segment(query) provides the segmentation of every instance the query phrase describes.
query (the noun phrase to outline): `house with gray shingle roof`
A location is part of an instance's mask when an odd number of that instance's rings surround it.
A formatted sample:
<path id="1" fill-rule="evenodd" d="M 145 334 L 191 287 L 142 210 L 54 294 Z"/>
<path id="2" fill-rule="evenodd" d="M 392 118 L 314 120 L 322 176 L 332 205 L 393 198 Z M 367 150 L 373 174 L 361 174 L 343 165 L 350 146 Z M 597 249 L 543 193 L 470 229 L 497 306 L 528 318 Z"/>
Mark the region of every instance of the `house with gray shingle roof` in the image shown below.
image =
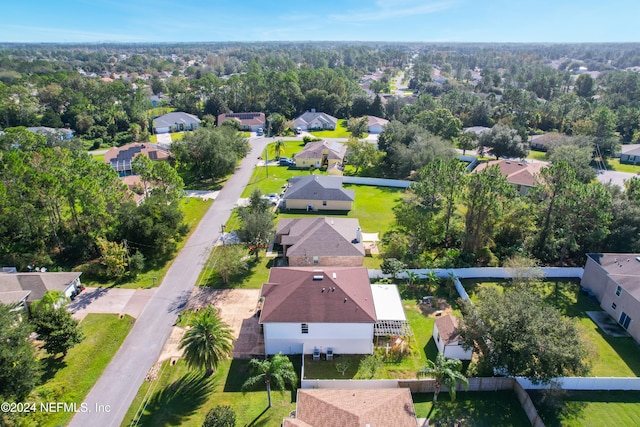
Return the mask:
<path id="1" fill-rule="evenodd" d="M 155 134 L 159 134 L 184 131 L 197 129 L 201 125 L 201 121 L 197 116 L 183 112 L 172 112 L 158 117 L 153 120 L 153 130 Z"/>
<path id="2" fill-rule="evenodd" d="M 284 218 L 279 221 L 276 231 L 276 242 L 282 246 L 284 257 L 288 262 L 289 266 L 362 266 L 365 253 L 359 221 L 354 218 L 337 218 L 316 217 L 312 218 Z"/>
<path id="3" fill-rule="evenodd" d="M 288 187 L 282 199 L 281 208 L 286 209 L 295 209 L 308 211 L 329 210 L 348 211 L 352 209 L 352 205 L 355 198 L 355 194 L 354 190 L 346 190 L 342 188 L 342 177 L 328 176 L 308 175 L 310 176 L 297 176 L 290 179 Z"/>
<path id="4" fill-rule="evenodd" d="M 21 305 L 25 307 L 31 303 L 42 298 L 45 293 L 53 290 L 62 292 L 69 298 L 78 293 L 82 287 L 80 280 L 81 272 L 41 272 L 19 273 L 10 273 L 0 272 L 0 302 L 7 304 L 14 304 Z"/>
<path id="5" fill-rule="evenodd" d="M 311 111 L 306 112 L 294 120 L 295 126 L 305 131 L 314 130 L 335 130 L 338 122 L 338 119 L 325 113 L 315 111 L 315 109 L 311 109 Z"/>

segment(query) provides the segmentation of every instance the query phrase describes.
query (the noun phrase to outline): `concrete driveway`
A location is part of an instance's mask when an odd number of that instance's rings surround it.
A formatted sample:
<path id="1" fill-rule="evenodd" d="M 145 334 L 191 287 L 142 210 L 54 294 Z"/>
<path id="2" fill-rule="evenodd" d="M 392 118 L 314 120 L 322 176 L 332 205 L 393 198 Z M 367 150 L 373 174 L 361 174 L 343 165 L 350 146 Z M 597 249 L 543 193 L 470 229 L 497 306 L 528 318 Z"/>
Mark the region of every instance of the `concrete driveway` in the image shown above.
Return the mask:
<path id="1" fill-rule="evenodd" d="M 156 289 L 143 289 L 139 290 L 114 288 L 87 288 L 81 293 L 68 305 L 68 309 L 73 313 L 73 317 L 79 320 L 83 319 L 88 313 L 101 313 L 128 314 L 135 318 L 139 317 L 147 303 Z"/>

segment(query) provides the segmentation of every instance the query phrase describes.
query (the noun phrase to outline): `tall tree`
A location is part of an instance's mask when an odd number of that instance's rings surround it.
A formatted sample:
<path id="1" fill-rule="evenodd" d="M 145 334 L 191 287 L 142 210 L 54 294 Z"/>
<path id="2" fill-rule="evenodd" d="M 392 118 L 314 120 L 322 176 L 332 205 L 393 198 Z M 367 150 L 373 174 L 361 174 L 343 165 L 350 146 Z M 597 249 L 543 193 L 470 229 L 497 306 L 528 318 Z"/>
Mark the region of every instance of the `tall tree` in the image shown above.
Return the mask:
<path id="1" fill-rule="evenodd" d="M 462 343 L 465 348 L 479 347 L 482 362 L 488 369 L 488 375 L 498 372 L 513 376 L 523 376 L 536 383 L 548 383 L 551 379 L 564 376 L 583 375 L 589 370 L 586 364 L 586 352 L 580 331 L 572 320 L 564 316 L 556 309 L 546 304 L 541 297 L 525 287 L 516 287 L 501 294 L 494 288 L 482 290 L 476 304 L 467 303 L 463 305 L 463 318 L 460 323 Z"/>
<path id="2" fill-rule="evenodd" d="M 3 401 L 23 401 L 37 384 L 39 377 L 39 366 L 35 353 L 35 348 L 28 339 L 33 330 L 32 324 L 21 319 L 20 312 L 14 310 L 14 306 L 0 304 L 0 340 L 1 344 L 0 349 L 0 396 Z"/>
<path id="3" fill-rule="evenodd" d="M 44 343 L 43 347 L 49 354 L 54 355 L 60 353 L 67 354 L 68 350 L 83 340 L 84 336 L 78 325 L 78 320 L 74 319 L 69 311 L 63 306 L 48 310 L 38 310 L 34 312 L 32 319 L 37 335 Z"/>
<path id="4" fill-rule="evenodd" d="M 268 408 L 271 408 L 271 389 L 272 385 L 281 391 L 288 385 L 293 389 L 297 387 L 298 378 L 293 365 L 289 358 L 281 353 L 277 353 L 269 359 L 262 360 L 258 359 L 252 359 L 249 363 L 249 368 L 253 375 L 245 381 L 242 387 L 245 391 L 255 386 L 258 383 L 265 382 L 268 396 Z"/>
<path id="5" fill-rule="evenodd" d="M 502 157 L 508 157 L 523 158 L 527 156 L 530 150 L 527 142 L 522 140 L 520 136 L 516 130 L 508 127 L 509 126 L 496 125 L 490 131 L 482 133 L 479 138 L 478 143 L 479 147 L 488 149 L 489 153 L 497 158 Z"/>
<path id="6" fill-rule="evenodd" d="M 251 195 L 250 202 L 247 207 L 240 208 L 239 213 L 241 224 L 240 230 L 238 232 L 239 236 L 242 241 L 255 248 L 254 252 L 257 259 L 259 247 L 266 247 L 273 237 L 275 230 L 274 215 L 268 203 L 260 198 L 260 191 L 257 187 Z"/>
<path id="7" fill-rule="evenodd" d="M 448 387 L 452 402 L 456 398 L 456 387 L 458 383 L 464 383 L 468 388 L 468 379 L 462 373 L 462 362 L 458 359 L 445 359 L 444 355 L 439 352 L 436 357 L 435 361 L 428 359 L 426 365 L 420 369 L 417 373 L 418 378 L 423 377 L 430 377 L 435 379 L 435 390 L 432 404 L 436 403 L 441 390 L 442 385 Z"/>
<path id="8" fill-rule="evenodd" d="M 221 318 L 217 310 L 213 307 L 209 307 L 194 314 L 189 323 L 189 328 L 181 339 L 180 348 L 184 350 L 184 357 L 188 365 L 192 368 L 201 369 L 205 369 L 205 375 L 209 375 L 213 373 L 221 361 L 231 357 L 233 349 L 233 333 L 230 327 Z"/>
<path id="9" fill-rule="evenodd" d="M 348 163 L 357 169 L 353 173 L 358 174 L 361 170 L 365 170 L 377 166 L 383 157 L 383 153 L 376 149 L 374 145 L 367 141 L 362 141 L 352 137 L 347 141 Z"/>
<path id="10" fill-rule="evenodd" d="M 483 170 L 479 173 L 472 173 L 467 182 L 467 191 L 464 197 L 463 202 L 466 207 L 465 220 L 466 232 L 463 243 L 463 250 L 477 259 L 484 258 L 482 262 L 486 264 L 491 262 L 489 253 L 492 237 L 495 231 L 495 225 L 499 222 L 505 206 L 514 192 L 513 188 L 502 174 L 496 165 Z M 480 255 L 483 248 L 484 256 Z"/>

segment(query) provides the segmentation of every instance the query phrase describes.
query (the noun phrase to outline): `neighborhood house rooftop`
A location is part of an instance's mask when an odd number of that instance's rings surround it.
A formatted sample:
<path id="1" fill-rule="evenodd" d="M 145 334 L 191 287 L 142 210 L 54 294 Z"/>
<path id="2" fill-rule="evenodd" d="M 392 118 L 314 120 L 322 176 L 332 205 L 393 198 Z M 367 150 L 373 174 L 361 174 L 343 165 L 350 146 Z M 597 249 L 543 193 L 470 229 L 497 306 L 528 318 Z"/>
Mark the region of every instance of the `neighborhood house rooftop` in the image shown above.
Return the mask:
<path id="1" fill-rule="evenodd" d="M 640 301 L 640 253 L 630 253 L 626 254 L 618 253 L 593 253 L 587 255 L 602 267 L 608 274 L 612 278 L 630 294 Z"/>

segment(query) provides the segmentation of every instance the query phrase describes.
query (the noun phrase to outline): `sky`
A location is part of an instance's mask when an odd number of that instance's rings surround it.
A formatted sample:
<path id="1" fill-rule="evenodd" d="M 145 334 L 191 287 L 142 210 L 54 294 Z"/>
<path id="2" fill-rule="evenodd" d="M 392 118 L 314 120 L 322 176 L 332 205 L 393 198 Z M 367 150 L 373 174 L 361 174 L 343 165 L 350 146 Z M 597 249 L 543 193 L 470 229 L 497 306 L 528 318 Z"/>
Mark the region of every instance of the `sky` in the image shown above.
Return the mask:
<path id="1" fill-rule="evenodd" d="M 272 41 L 367 41 L 436 42 L 640 42 L 640 26 L 637 21 L 640 10 L 640 2 L 636 0 L 324 0 L 317 1 L 299 0 L 177 0 L 9 0 L 2 5 L 3 17 L 0 22 L 0 42 L 132 42 L 136 43 L 159 42 Z"/>

